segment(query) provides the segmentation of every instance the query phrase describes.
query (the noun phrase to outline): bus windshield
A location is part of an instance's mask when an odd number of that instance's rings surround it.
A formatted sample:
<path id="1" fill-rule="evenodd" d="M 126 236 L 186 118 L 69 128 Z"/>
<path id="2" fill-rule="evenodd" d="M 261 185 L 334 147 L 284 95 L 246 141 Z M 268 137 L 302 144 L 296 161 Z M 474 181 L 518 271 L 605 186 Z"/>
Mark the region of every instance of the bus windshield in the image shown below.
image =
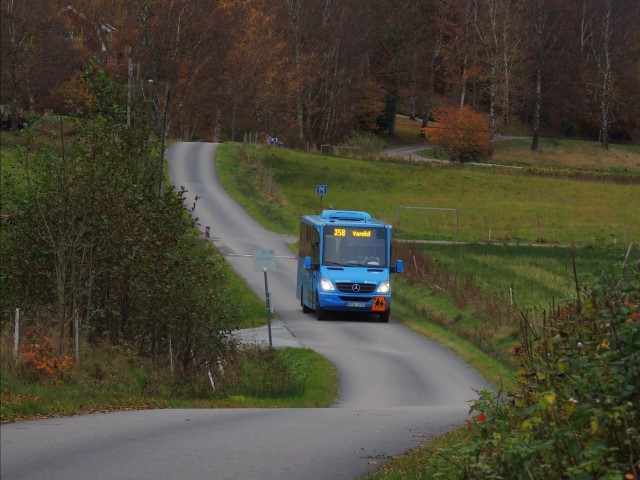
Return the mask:
<path id="1" fill-rule="evenodd" d="M 324 230 L 324 245 L 322 262 L 326 265 L 349 266 L 386 267 L 388 261 L 386 257 L 387 233 L 386 228 L 356 227 L 350 227 L 327 225 Z"/>

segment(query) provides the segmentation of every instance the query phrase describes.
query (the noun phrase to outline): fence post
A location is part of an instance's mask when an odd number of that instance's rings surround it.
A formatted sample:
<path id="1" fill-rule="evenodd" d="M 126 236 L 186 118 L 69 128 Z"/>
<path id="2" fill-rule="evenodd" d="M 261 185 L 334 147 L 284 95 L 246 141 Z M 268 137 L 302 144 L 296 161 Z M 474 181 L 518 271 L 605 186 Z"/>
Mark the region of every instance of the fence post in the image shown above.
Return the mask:
<path id="1" fill-rule="evenodd" d="M 208 378 L 213 391 L 215 392 L 215 385 L 213 377 L 210 368 L 208 360 L 207 362 L 206 360 L 205 364 Z"/>
<path id="2" fill-rule="evenodd" d="M 77 308 L 74 313 L 73 331 L 74 337 L 74 359 L 76 366 L 79 365 L 79 316 Z"/>
<path id="3" fill-rule="evenodd" d="M 20 316 L 20 312 L 19 308 L 15 308 L 14 327 L 14 339 L 13 358 L 15 364 L 18 360 L 19 346 L 19 330 Z"/>
<path id="4" fill-rule="evenodd" d="M 541 221 L 540 216 L 539 214 L 537 218 L 538 228 L 538 243 L 542 243 L 541 225 Z"/>
<path id="5" fill-rule="evenodd" d="M 170 371 L 173 376 L 174 371 L 173 358 L 172 344 L 171 337 L 169 334 L 168 339 L 169 354 L 170 370 Z"/>

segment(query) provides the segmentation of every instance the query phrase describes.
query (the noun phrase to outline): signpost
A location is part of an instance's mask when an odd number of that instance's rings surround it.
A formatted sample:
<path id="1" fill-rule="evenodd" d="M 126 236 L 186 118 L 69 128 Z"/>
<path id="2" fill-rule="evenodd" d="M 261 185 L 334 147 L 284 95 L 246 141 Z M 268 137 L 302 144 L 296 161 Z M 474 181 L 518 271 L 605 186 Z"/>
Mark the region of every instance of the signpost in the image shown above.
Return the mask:
<path id="1" fill-rule="evenodd" d="M 268 331 L 270 348 L 272 348 L 271 315 L 271 296 L 268 289 L 268 282 L 267 271 L 276 269 L 275 254 L 274 250 L 270 249 L 260 249 L 254 250 L 253 259 L 254 271 L 258 272 L 262 271 L 264 274 L 266 308 Z"/>
<path id="2" fill-rule="evenodd" d="M 320 197 L 320 212 L 322 212 L 323 206 L 322 207 L 323 200 L 323 196 L 327 194 L 327 185 L 325 184 L 316 184 L 316 192 Z"/>

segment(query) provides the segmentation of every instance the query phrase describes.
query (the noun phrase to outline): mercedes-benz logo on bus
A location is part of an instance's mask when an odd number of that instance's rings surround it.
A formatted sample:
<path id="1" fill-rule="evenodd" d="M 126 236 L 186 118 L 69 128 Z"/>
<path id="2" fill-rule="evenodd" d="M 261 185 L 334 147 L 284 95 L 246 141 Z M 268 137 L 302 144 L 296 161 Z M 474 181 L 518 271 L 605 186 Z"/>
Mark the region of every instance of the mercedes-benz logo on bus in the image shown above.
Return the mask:
<path id="1" fill-rule="evenodd" d="M 360 291 L 360 285 L 358 284 L 353 284 L 352 287 L 352 291 L 357 293 L 358 292 Z"/>

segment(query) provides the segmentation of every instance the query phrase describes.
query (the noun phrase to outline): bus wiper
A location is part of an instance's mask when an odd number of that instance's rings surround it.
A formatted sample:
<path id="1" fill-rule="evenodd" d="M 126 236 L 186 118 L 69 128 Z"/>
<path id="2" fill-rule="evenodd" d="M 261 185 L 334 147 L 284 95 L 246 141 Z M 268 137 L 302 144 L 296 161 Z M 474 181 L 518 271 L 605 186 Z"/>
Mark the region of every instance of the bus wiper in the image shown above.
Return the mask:
<path id="1" fill-rule="evenodd" d="M 352 264 L 346 264 L 337 262 L 326 261 L 325 260 L 324 265 L 341 266 L 340 267 L 352 266 Z"/>

